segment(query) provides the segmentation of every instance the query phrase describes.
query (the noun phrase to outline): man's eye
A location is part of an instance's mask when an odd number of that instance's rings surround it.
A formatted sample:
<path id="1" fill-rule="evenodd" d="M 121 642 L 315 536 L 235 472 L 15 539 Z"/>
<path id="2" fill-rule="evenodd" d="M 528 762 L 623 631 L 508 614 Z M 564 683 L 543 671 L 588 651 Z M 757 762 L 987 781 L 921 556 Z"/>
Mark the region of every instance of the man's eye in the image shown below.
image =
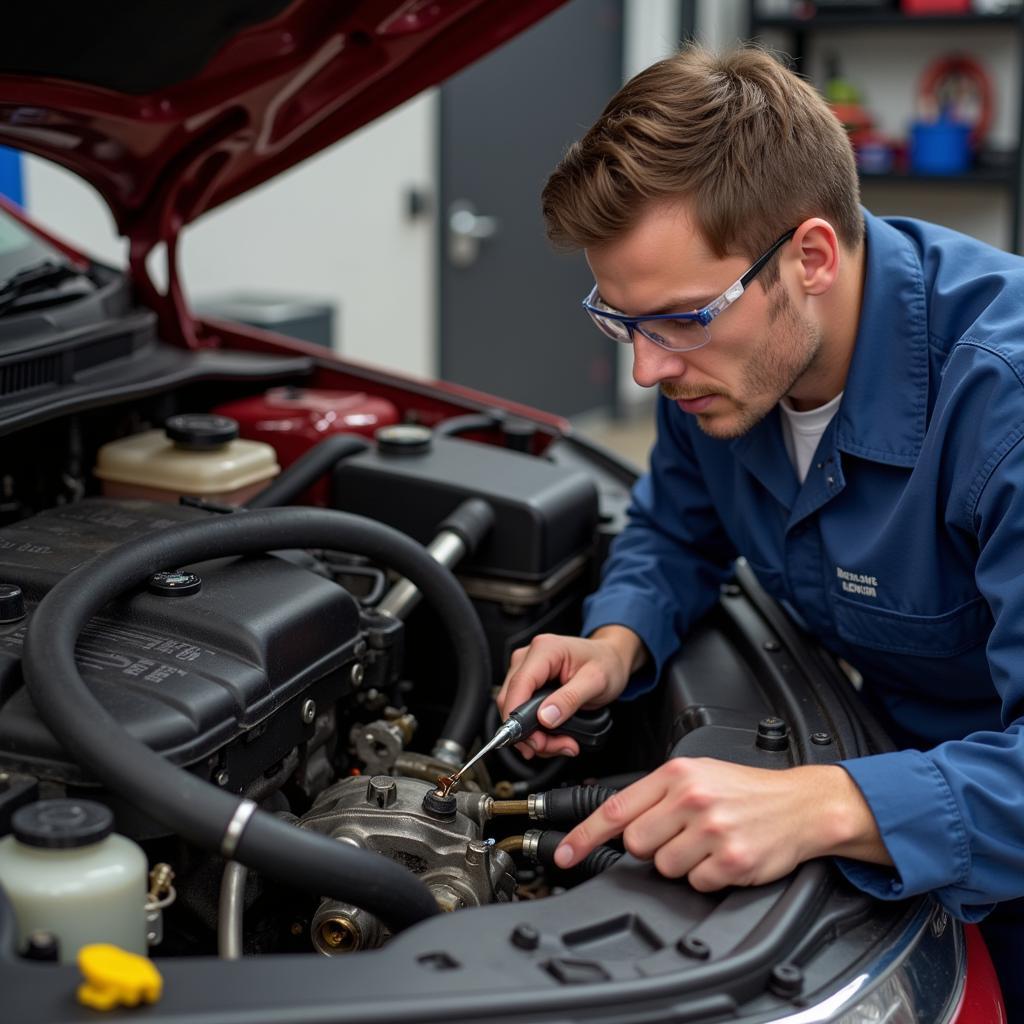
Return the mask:
<path id="1" fill-rule="evenodd" d="M 655 335 L 667 341 L 691 336 L 695 333 L 700 333 L 702 328 L 698 320 L 690 319 L 671 320 L 667 319 L 647 321 L 639 325 L 647 335 Z"/>

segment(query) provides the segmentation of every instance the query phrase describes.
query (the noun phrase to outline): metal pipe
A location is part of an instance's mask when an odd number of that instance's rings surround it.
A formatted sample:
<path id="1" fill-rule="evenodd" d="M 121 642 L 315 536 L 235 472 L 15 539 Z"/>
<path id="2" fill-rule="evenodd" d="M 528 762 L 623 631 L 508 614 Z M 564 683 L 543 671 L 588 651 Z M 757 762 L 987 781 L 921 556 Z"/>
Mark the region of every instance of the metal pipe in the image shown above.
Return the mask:
<path id="1" fill-rule="evenodd" d="M 510 854 L 519 853 L 523 851 L 525 839 L 525 835 L 509 836 L 495 844 L 495 848 Z"/>
<path id="2" fill-rule="evenodd" d="M 228 861 L 223 872 L 219 901 L 218 928 L 218 954 L 222 959 L 231 960 L 239 959 L 242 954 L 242 923 L 244 907 L 244 894 L 248 872 L 245 866 L 235 861 Z"/>
<path id="3" fill-rule="evenodd" d="M 504 815 L 508 816 L 517 815 L 529 815 L 530 800 L 494 800 L 490 807 L 490 812 L 491 816 L 497 816 Z"/>
<path id="4" fill-rule="evenodd" d="M 391 587 L 377 606 L 377 610 L 396 618 L 404 620 L 419 603 L 422 596 L 420 591 L 408 578 L 402 578 Z M 460 560 L 467 549 L 461 537 L 451 531 L 442 531 L 426 546 L 426 550 L 434 560 L 446 567 L 450 568 Z"/>

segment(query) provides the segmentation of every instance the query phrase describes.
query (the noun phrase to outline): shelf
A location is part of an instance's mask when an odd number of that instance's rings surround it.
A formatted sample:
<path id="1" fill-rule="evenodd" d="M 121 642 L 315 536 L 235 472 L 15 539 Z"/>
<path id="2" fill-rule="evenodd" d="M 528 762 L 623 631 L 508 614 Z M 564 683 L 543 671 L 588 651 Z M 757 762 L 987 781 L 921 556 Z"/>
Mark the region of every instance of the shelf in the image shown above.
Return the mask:
<path id="1" fill-rule="evenodd" d="M 815 15 L 805 18 L 789 16 L 752 16 L 751 27 L 755 33 L 765 30 L 779 30 L 793 32 L 831 29 L 865 27 L 906 28 L 937 26 L 947 27 L 994 26 L 1019 23 L 1022 18 L 1022 10 L 991 14 L 933 15 L 908 15 L 896 10 L 883 9 L 875 11 L 868 10 L 856 12 L 848 11 L 840 12 L 820 11 Z"/>
<path id="2" fill-rule="evenodd" d="M 981 168 L 958 174 L 925 174 L 898 171 L 883 173 L 873 173 L 861 172 L 859 176 L 862 183 L 872 182 L 901 184 L 906 183 L 942 184 L 960 186 L 994 186 L 1010 188 L 1016 188 L 1015 171 L 1011 168 L 1005 169 Z"/>

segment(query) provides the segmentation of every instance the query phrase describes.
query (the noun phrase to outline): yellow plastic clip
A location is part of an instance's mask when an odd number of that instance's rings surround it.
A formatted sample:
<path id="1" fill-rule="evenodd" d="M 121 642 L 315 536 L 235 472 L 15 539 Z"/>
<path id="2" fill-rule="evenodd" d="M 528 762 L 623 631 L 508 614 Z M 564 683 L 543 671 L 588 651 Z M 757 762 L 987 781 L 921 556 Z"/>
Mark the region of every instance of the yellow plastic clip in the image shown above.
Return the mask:
<path id="1" fill-rule="evenodd" d="M 80 948 L 77 961 L 85 981 L 77 990 L 78 1002 L 97 1010 L 109 1010 L 119 1006 L 137 1006 L 142 1002 L 155 1003 L 162 994 L 163 980 L 158 970 L 147 957 L 132 953 L 110 944 L 91 944 Z"/>

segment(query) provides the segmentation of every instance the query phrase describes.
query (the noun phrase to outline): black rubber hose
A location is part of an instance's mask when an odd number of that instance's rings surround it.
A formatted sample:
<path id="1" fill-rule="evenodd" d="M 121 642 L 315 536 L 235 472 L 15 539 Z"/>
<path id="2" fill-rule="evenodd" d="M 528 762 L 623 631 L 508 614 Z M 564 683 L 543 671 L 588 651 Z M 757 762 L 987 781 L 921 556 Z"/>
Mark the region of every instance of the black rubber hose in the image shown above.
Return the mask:
<path id="1" fill-rule="evenodd" d="M 537 759 L 537 763 L 543 764 L 539 771 L 527 780 L 518 780 L 512 781 L 512 793 L 514 797 L 524 797 L 534 792 L 544 791 L 556 781 L 558 777 L 573 759 L 565 756 L 543 759 Z"/>
<path id="2" fill-rule="evenodd" d="M 322 509 L 290 508 L 215 517 L 161 531 L 107 551 L 58 583 L 37 607 L 24 644 L 23 671 L 37 712 L 69 754 L 111 789 L 178 834 L 206 850 L 219 852 L 288 885 L 301 881 L 309 891 L 356 904 L 381 918 L 394 931 L 438 912 L 428 889 L 405 869 L 383 857 L 286 824 L 263 811 L 253 811 L 234 851 L 223 849 L 224 837 L 245 802 L 175 767 L 126 732 L 89 691 L 75 663 L 74 648 L 84 626 L 108 601 L 146 581 L 153 572 L 221 557 L 297 547 L 355 550 L 391 566 L 412 580 L 439 613 L 452 638 L 457 660 L 458 698 L 448 723 L 454 739 L 467 743 L 477 730 L 487 698 L 490 669 L 487 641 L 470 601 L 454 577 L 405 534 L 361 517 Z"/>
<path id="3" fill-rule="evenodd" d="M 456 534 L 466 547 L 468 553 L 473 553 L 493 526 L 495 518 L 494 511 L 490 504 L 480 498 L 469 498 L 460 503 L 437 527 L 437 532 L 448 531 Z"/>
<path id="4" fill-rule="evenodd" d="M 608 846 L 598 846 L 579 863 L 570 869 L 588 878 L 594 877 L 613 865 L 624 855 L 620 852 Z M 538 840 L 536 850 L 536 860 L 548 867 L 558 867 L 554 860 L 554 851 L 566 836 L 565 832 L 554 830 L 543 830 Z"/>
<path id="5" fill-rule="evenodd" d="M 493 430 L 502 424 L 504 417 L 502 412 L 496 411 L 492 413 L 476 413 L 457 416 L 439 422 L 433 429 L 435 435 L 452 437 L 471 432 Z"/>
<path id="6" fill-rule="evenodd" d="M 609 798 L 618 791 L 607 787 L 592 785 L 578 785 L 550 791 L 544 794 L 542 803 L 543 813 L 538 815 L 538 819 L 557 825 L 574 825 L 588 817 Z"/>
<path id="7" fill-rule="evenodd" d="M 293 501 L 344 458 L 369 448 L 369 441 L 360 435 L 350 434 L 334 434 L 320 441 L 278 475 L 267 487 L 252 498 L 245 507 L 252 510 L 283 506 Z"/>

